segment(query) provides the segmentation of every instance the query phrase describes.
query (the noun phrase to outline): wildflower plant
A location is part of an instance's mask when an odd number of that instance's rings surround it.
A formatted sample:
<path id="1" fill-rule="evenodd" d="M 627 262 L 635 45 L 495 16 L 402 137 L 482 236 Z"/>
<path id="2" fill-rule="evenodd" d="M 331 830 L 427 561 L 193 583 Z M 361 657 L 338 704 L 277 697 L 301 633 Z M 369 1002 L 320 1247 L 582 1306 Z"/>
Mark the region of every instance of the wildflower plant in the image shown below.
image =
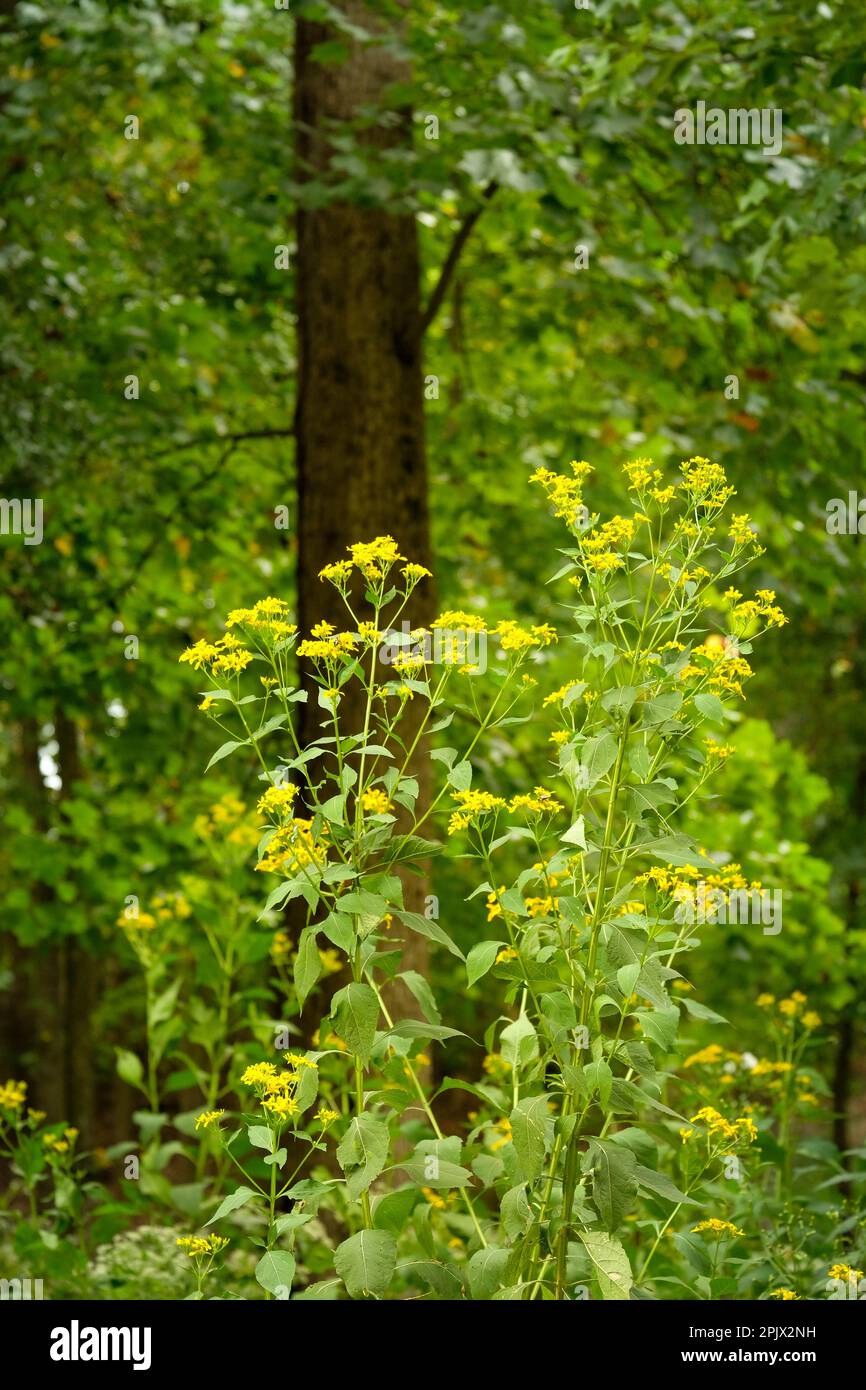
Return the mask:
<path id="1" fill-rule="evenodd" d="M 299 1174 L 321 1145 L 309 1118 L 327 1074 L 348 1233 L 333 1253 L 334 1271 L 351 1297 L 384 1297 L 396 1274 L 399 1238 L 409 1223 L 427 1256 L 409 1278 L 433 1296 L 568 1299 L 589 1282 L 604 1299 L 627 1299 L 634 1282 L 652 1288 L 654 1257 L 667 1230 L 735 1149 L 746 1151 L 758 1135 L 752 1119 L 704 1108 L 690 1120 L 669 1105 L 664 1080 L 681 1021 L 710 1016 L 681 986 L 681 965 L 698 945 L 703 914 L 682 909 L 708 888 L 725 894 L 747 884 L 739 870 L 696 845 L 677 826 L 680 810 L 718 775 L 731 754 L 720 733 L 744 694 L 754 642 L 786 621 L 769 589 L 748 598 L 732 583 L 762 551 L 746 515 L 725 516 L 734 491 L 719 465 L 695 457 L 671 483 L 646 459 L 625 465 L 631 510 L 604 521 L 589 513 L 584 494 L 591 467 L 575 462 L 566 476 L 541 468 L 532 476 L 567 531 L 560 570 L 562 630 L 450 611 L 431 626 L 493 635 L 500 654 L 482 683 L 470 680 L 459 641 L 438 667 L 430 663 L 430 632 L 409 630 L 383 678 L 377 653 L 386 631 L 390 640 L 426 571 L 405 559 L 390 536 L 359 544 L 321 572 L 346 607 L 345 628 L 323 622 L 299 635 L 284 601 L 272 597 L 229 614 L 222 639 L 197 641 L 181 658 L 208 678 L 202 706 L 226 736 L 210 763 L 246 749 L 259 761 L 259 871 L 274 878 L 265 913 L 302 904 L 292 975 L 297 1002 L 304 1007 L 334 954 L 349 976 L 288 1083 L 269 1059 L 246 1071 L 264 1115 L 246 1133 L 266 1150 L 271 1182 L 260 1188 L 269 1256 L 282 1230 L 304 1235 L 295 1206 L 327 1199 L 330 1184 Z M 462 959 L 445 925 L 404 906 L 403 873 L 442 848 L 431 834 L 440 823 L 448 843 L 477 860 L 493 938 L 478 941 L 465 960 L 469 987 L 491 971 L 501 993 L 502 1018 L 489 1029 L 485 1084 L 446 1080 L 475 1093 L 482 1105 L 466 1138 L 443 1133 L 426 1087 L 426 1047 L 452 1038 L 427 981 L 402 969 L 387 932 L 394 919 Z M 510 795 L 475 783 L 475 754 L 536 683 L 528 668 L 538 652 L 558 640 L 569 645 L 571 677 L 542 704 L 551 722 L 552 764 L 531 789 Z M 430 755 L 446 774 L 428 805 L 420 795 L 416 762 L 457 711 L 469 713 L 472 733 L 462 749 L 435 744 Z M 298 741 L 296 657 L 309 662 L 322 720 L 312 744 Z M 401 977 L 419 1002 L 421 1018 L 394 1020 L 385 987 Z M 699 1131 L 702 1158 L 682 1171 L 680 1155 Z M 230 1192 L 214 1219 L 228 1215 L 248 1197 Z M 518 875 L 510 874 L 516 847 L 528 857 Z M 628 1226 L 640 1203 L 648 1218 Z"/>
<path id="2" fill-rule="evenodd" d="M 349 556 L 324 568 L 320 578 L 336 590 L 347 614 L 343 631 L 323 621 L 301 636 L 281 599 L 269 598 L 229 614 L 224 638 L 198 641 L 180 657 L 209 678 L 201 707 L 228 737 L 211 759 L 212 765 L 242 748 L 254 749 L 260 768 L 258 871 L 277 879 L 265 902 L 266 915 L 299 901 L 306 917 L 296 943 L 292 986 L 302 1008 L 322 975 L 335 965 L 344 967 L 351 980 L 333 995 L 330 1013 L 319 1028 L 319 1051 L 308 1056 L 312 1074 L 340 1069 L 340 1111 L 320 1105 L 319 1116 L 349 1116 L 336 1151 L 359 1228 L 336 1252 L 336 1269 L 351 1293 L 383 1293 L 395 1266 L 396 1246 L 393 1232 L 374 1225 L 370 1188 L 388 1163 L 394 1126 L 405 1110 L 420 1105 L 434 1136 L 432 1154 L 423 1143 L 404 1167 L 418 1196 L 422 1183 L 469 1187 L 470 1173 L 443 1156 L 452 1149 L 442 1133 L 420 1079 L 422 1046 L 455 1035 L 442 1022 L 427 983 L 401 965 L 387 934 L 394 920 L 462 957 L 462 953 L 436 918 L 406 909 L 401 871 L 439 851 L 440 843 L 423 834 L 450 791 L 470 795 L 472 750 L 508 715 L 525 692 L 529 657 L 556 637 L 548 626 L 526 628 L 505 619 L 492 630 L 502 654 L 485 709 L 479 703 L 466 661 L 467 635 L 487 632 L 483 618 L 454 611 L 438 615 L 431 630 L 402 632 L 397 626 L 428 571 L 403 557 L 392 537 L 352 545 Z M 420 800 L 415 758 L 425 736 L 451 721 L 447 696 L 456 683 L 474 729 L 463 750 L 437 748 L 433 754 L 447 769 L 447 783 L 427 807 Z M 318 1086 L 306 1083 L 290 1094 L 272 1093 L 263 1071 L 261 1102 L 272 1138 L 269 1156 L 281 1168 L 288 1160 L 281 1136 L 286 1129 L 296 1141 L 317 1098 Z M 292 676 L 296 657 L 311 664 L 322 732 L 302 748 L 294 714 L 306 695 Z M 394 1022 L 383 991 L 394 978 L 401 979 L 418 998 L 422 1018 Z M 468 1192 L 463 1203 L 479 1242 L 485 1241 Z M 285 934 L 277 935 L 275 958 L 286 960 Z M 279 760 L 265 756 L 275 737 L 282 743 Z M 387 636 L 390 662 L 383 668 L 378 655 Z M 292 1189 L 273 1180 L 274 1200 Z M 271 1201 L 268 1239 L 278 1231 Z M 357 724 L 344 710 L 361 710 Z"/>

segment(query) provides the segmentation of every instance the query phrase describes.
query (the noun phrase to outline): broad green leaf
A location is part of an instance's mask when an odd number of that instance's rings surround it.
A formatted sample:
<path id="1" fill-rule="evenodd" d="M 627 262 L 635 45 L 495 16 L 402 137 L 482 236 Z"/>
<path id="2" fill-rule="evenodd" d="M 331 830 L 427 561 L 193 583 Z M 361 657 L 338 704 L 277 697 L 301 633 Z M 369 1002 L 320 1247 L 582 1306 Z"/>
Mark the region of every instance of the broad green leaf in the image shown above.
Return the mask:
<path id="1" fill-rule="evenodd" d="M 654 1170 L 638 1164 L 635 1170 L 638 1185 L 643 1189 L 647 1190 L 672 1202 L 681 1204 L 688 1203 L 694 1205 L 704 1205 L 681 1191 L 665 1173 Z"/>
<path id="2" fill-rule="evenodd" d="M 674 718 L 682 705 L 683 697 L 681 692 L 675 691 L 663 693 L 646 702 L 642 708 L 642 721 L 645 727 L 649 727 L 663 723 Z"/>
<path id="3" fill-rule="evenodd" d="M 466 791 L 470 789 L 472 778 L 472 764 L 466 760 L 453 766 L 450 771 L 448 779 L 449 784 L 459 791 Z"/>
<path id="4" fill-rule="evenodd" d="M 421 1199 L 419 1188 L 412 1183 L 385 1194 L 375 1202 L 373 1209 L 373 1223 L 376 1228 L 390 1230 L 395 1237 L 401 1235 L 416 1203 Z"/>
<path id="5" fill-rule="evenodd" d="M 352 982 L 334 995 L 331 1014 L 337 1032 L 352 1053 L 359 1055 L 365 1064 L 369 1059 L 375 1037 L 380 1005 L 375 993 L 368 984 Z"/>
<path id="6" fill-rule="evenodd" d="M 246 746 L 246 741 L 234 741 L 230 740 L 222 744 L 213 755 L 205 768 L 205 772 L 209 771 L 211 767 L 225 758 L 238 748 Z"/>
<path id="7" fill-rule="evenodd" d="M 334 1264 L 337 1274 L 342 1278 L 351 1297 L 360 1298 L 368 1295 L 379 1298 L 384 1296 L 394 1270 L 396 1261 L 396 1240 L 388 1230 L 361 1230 L 342 1243 L 335 1251 Z"/>
<path id="8" fill-rule="evenodd" d="M 464 959 L 462 952 L 440 925 L 434 920 L 417 913 L 399 909 L 396 914 L 402 923 L 412 930 L 444 946 L 447 950 L 460 959 Z"/>
<path id="9" fill-rule="evenodd" d="M 538 1055 L 538 1040 L 535 1028 L 525 1013 L 521 1013 L 519 1017 L 504 1028 L 501 1034 L 500 1046 L 503 1057 L 513 1066 L 519 1067 L 532 1060 Z"/>
<path id="10" fill-rule="evenodd" d="M 527 1232 L 532 1222 L 533 1216 L 525 1184 L 521 1183 L 507 1191 L 500 1200 L 500 1209 L 502 1228 L 510 1241 L 516 1241 Z"/>
<path id="11" fill-rule="evenodd" d="M 422 1020 L 403 1019 L 389 1030 L 390 1035 L 410 1039 L 432 1039 L 441 1041 L 453 1037 L 466 1037 L 467 1035 L 441 1024 L 436 1024 Z"/>
<path id="12" fill-rule="evenodd" d="M 348 1194 L 356 1202 L 381 1172 L 386 1162 L 389 1146 L 389 1133 L 387 1124 L 367 1113 L 361 1113 L 353 1118 L 337 1149 L 337 1159 L 346 1176 Z"/>
<path id="13" fill-rule="evenodd" d="M 630 1208 L 637 1191 L 637 1158 L 629 1148 L 591 1138 L 589 1155 L 591 1163 L 592 1181 L 592 1200 L 607 1231 L 614 1231 L 619 1227 Z"/>
<path id="14" fill-rule="evenodd" d="M 410 1179 L 420 1187 L 445 1188 L 468 1186 L 472 1181 L 472 1173 L 466 1168 L 447 1159 L 437 1158 L 435 1163 L 431 1161 L 436 1155 L 425 1154 L 415 1156 L 398 1166 Z"/>
<path id="15" fill-rule="evenodd" d="M 666 1051 L 670 1050 L 675 1043 L 680 1017 L 678 1008 L 674 1006 L 668 1008 L 650 1010 L 638 1009 L 633 1016 L 637 1018 L 644 1034 Z"/>
<path id="16" fill-rule="evenodd" d="M 726 715 L 725 707 L 717 695 L 707 692 L 703 692 L 694 695 L 694 703 L 696 707 L 706 718 L 719 723 L 724 722 Z"/>
<path id="17" fill-rule="evenodd" d="M 582 748 L 580 763 L 582 774 L 580 781 L 587 790 L 591 789 L 613 766 L 617 758 L 618 748 L 617 741 L 608 730 L 601 734 L 587 739 Z"/>
<path id="18" fill-rule="evenodd" d="M 607 1107 L 613 1082 L 613 1075 L 609 1064 L 602 1059 L 586 1064 L 583 1070 L 590 1097 L 597 1092 L 602 1109 Z"/>
<path id="19" fill-rule="evenodd" d="M 560 837 L 563 842 L 576 845 L 584 850 L 587 849 L 585 830 L 585 817 L 581 814 L 569 829 Z"/>
<path id="20" fill-rule="evenodd" d="M 279 1298 L 287 1298 L 295 1274 L 295 1258 L 289 1251 L 273 1250 L 266 1253 L 258 1262 L 255 1272 L 256 1281 L 269 1292 Z"/>
<path id="21" fill-rule="evenodd" d="M 129 1085 L 133 1085 L 147 1095 L 147 1090 L 144 1080 L 144 1070 L 142 1062 L 136 1054 L 126 1049 L 116 1048 L 116 1064 L 117 1074 Z"/>
<path id="22" fill-rule="evenodd" d="M 236 1210 L 246 1204 L 250 1199 L 258 1195 L 254 1189 L 241 1185 L 225 1198 L 214 1213 L 204 1225 L 210 1225 L 231 1212 Z"/>
<path id="23" fill-rule="evenodd" d="M 547 1133 L 550 1117 L 548 1097 L 542 1094 L 519 1101 L 511 1112 L 512 1140 L 523 1177 L 530 1185 L 539 1176 L 543 1168 Z"/>
<path id="24" fill-rule="evenodd" d="M 503 948 L 504 942 L 484 940 L 477 943 L 471 949 L 466 958 L 466 966 L 468 986 L 471 987 L 491 969 L 499 952 Z"/>
<path id="25" fill-rule="evenodd" d="M 729 1024 L 728 1020 L 721 1015 L 696 1000 L 683 996 L 682 1001 L 688 1013 L 693 1017 L 702 1021 L 713 1023 Z"/>
<path id="26" fill-rule="evenodd" d="M 415 971 L 401 971 L 398 978 L 402 979 L 418 1002 L 426 1019 L 431 1022 L 437 1024 L 441 1023 L 441 1016 L 431 986 L 425 977 Z"/>
<path id="27" fill-rule="evenodd" d="M 318 980 L 322 970 L 317 941 L 317 927 L 311 926 L 301 931 L 294 967 L 294 984 L 301 1007 Z"/>
<path id="28" fill-rule="evenodd" d="M 590 1231 L 578 1231 L 578 1235 L 585 1247 L 597 1277 L 603 1300 L 627 1300 L 633 1283 L 633 1277 L 628 1257 L 619 1240 L 606 1232 Z"/>
<path id="29" fill-rule="evenodd" d="M 476 1252 L 469 1261 L 467 1268 L 467 1276 L 472 1300 L 489 1300 L 500 1284 L 511 1256 L 508 1250 L 489 1246 Z"/>

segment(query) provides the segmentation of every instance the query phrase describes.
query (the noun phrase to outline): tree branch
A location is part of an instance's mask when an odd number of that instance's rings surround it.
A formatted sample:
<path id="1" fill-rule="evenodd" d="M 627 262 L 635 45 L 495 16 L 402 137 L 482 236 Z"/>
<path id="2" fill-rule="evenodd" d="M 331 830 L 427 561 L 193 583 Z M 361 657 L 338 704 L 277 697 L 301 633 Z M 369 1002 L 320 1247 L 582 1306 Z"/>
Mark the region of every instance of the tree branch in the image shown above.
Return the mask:
<path id="1" fill-rule="evenodd" d="M 186 441 L 174 444 L 162 450 L 149 453 L 147 457 L 152 460 L 163 458 L 175 453 L 182 452 L 202 444 L 230 444 L 234 446 L 246 441 L 290 437 L 294 436 L 294 428 L 266 428 L 221 434 L 213 432 L 196 436 L 190 436 Z"/>
<path id="2" fill-rule="evenodd" d="M 485 203 L 489 202 L 496 192 L 499 186 L 496 181 L 491 181 L 482 192 L 483 203 L 466 215 L 455 236 L 421 320 L 421 334 L 425 333 L 441 307 L 446 295 L 462 251 L 477 221 L 483 212 Z"/>

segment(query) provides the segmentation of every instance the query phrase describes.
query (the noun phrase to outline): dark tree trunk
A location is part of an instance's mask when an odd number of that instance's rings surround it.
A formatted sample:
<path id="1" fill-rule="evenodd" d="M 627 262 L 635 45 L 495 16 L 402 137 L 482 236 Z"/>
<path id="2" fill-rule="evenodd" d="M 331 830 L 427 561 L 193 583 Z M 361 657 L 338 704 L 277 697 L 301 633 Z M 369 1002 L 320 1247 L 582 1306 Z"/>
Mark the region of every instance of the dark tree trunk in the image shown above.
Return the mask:
<path id="1" fill-rule="evenodd" d="M 393 535 L 405 556 L 431 568 L 423 410 L 422 341 L 418 241 L 413 215 L 336 201 L 321 207 L 300 208 L 297 218 L 296 306 L 298 323 L 297 484 L 299 506 L 298 611 L 302 634 L 321 617 L 345 627 L 345 614 L 333 589 L 317 577 L 324 564 L 345 556 L 347 544 L 383 534 Z M 388 86 L 407 78 L 407 67 L 384 47 L 352 43 L 347 61 L 337 66 L 316 63 L 310 56 L 316 45 L 339 36 L 321 23 L 297 21 L 294 107 L 298 179 L 328 183 L 341 175 L 330 167 L 334 152 L 328 138 L 332 125 L 354 122 L 361 108 L 376 107 Z M 384 124 L 373 123 L 357 136 L 371 157 L 411 143 L 411 114 L 403 110 Z M 416 627 L 430 622 L 434 598 L 430 584 L 417 590 L 410 619 Z M 347 0 L 341 7 L 352 23 L 380 32 L 380 23 L 360 0 Z M 421 970 L 426 962 L 423 937 L 406 940 L 404 966 Z M 426 880 L 407 875 L 406 907 L 423 911 Z M 304 738 L 316 737 L 322 715 L 313 693 L 304 710 Z M 429 794 L 422 767 L 418 767 L 422 809 Z M 340 711 L 353 718 L 352 706 L 344 703 Z"/>

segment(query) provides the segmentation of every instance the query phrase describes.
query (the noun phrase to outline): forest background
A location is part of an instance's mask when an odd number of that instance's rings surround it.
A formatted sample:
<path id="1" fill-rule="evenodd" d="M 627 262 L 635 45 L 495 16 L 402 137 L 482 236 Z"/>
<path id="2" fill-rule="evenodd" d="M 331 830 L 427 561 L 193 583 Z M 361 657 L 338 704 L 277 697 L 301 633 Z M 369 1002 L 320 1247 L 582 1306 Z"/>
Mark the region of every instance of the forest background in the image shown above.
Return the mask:
<path id="1" fill-rule="evenodd" d="M 140 977 L 117 919 L 130 894 L 145 902 L 213 875 L 195 821 L 238 783 L 239 763 L 200 774 L 217 744 L 176 657 L 216 616 L 275 592 L 296 605 L 303 628 L 328 615 L 317 571 L 351 542 L 385 533 L 438 574 L 438 605 L 557 623 L 557 605 L 545 581 L 556 567 L 557 524 L 524 486 L 532 469 L 584 458 L 594 464 L 593 505 L 617 506 L 622 460 L 643 454 L 670 468 L 696 453 L 722 462 L 767 546 L 754 581 L 779 592 L 790 623 L 763 656 L 746 713 L 728 736 L 738 751 L 714 800 L 687 829 L 728 848 L 749 875 L 784 891 L 783 931 L 718 927 L 694 967 L 702 999 L 729 1019 L 724 1045 L 760 1049 L 759 992 L 805 991 L 830 1033 L 820 1059 L 839 1146 L 862 1140 L 866 604 L 862 535 L 828 532 L 828 504 L 863 486 L 866 133 L 862 31 L 856 7 L 730 0 L 719 3 L 437 3 L 156 3 L 0 4 L 0 162 L 5 306 L 0 333 L 3 498 L 43 499 L 43 543 L 2 535 L 0 1075 L 27 1075 L 34 1101 L 53 1116 L 73 1116 L 87 1145 L 109 1146 L 131 1130 L 135 1094 L 116 1078 L 116 1049 L 140 1051 Z M 783 111 L 782 148 L 676 144 L 674 112 L 702 100 L 719 107 Z M 458 858 L 445 857 L 424 885 L 464 952 L 486 932 L 484 911 Z M 461 962 L 415 937 L 408 949 L 450 997 L 453 1026 L 478 1036 L 497 1008 L 480 985 L 467 997 Z M 532 722 L 508 729 L 479 763 L 479 782 L 512 795 L 548 755 Z M 571 677 L 574 649 L 561 643 L 537 667 L 542 696 Z M 477 1076 L 481 1051 L 453 1042 L 449 1070 Z M 263 977 L 272 929 L 259 926 Z M 261 882 L 247 875 L 253 908 Z"/>

